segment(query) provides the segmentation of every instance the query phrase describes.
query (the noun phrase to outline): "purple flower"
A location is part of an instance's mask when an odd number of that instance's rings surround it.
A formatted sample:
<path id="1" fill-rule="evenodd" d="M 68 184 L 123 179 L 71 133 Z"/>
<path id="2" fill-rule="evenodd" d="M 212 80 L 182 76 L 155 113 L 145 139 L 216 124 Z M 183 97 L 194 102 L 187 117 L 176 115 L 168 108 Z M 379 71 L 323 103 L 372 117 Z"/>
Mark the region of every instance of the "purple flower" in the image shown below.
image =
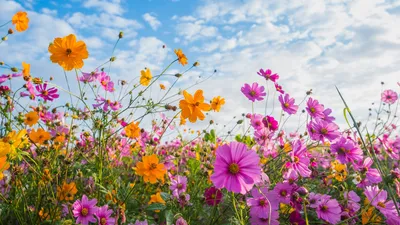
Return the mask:
<path id="1" fill-rule="evenodd" d="M 118 101 L 114 101 L 114 102 L 110 100 L 106 99 L 102 97 L 98 97 L 97 99 L 96 97 L 97 104 L 93 104 L 93 107 L 96 108 L 97 108 L 103 105 L 103 109 L 106 113 L 109 109 L 109 107 L 114 111 L 115 111 L 119 110 L 122 106 Z"/>
<path id="2" fill-rule="evenodd" d="M 267 187 L 259 189 L 257 188 L 252 188 L 251 193 L 252 197 L 246 199 L 247 204 L 250 208 L 250 215 L 251 217 L 260 218 L 268 218 L 271 211 L 276 211 L 278 208 L 278 201 L 273 197 L 274 195 L 269 192 Z"/>
<path id="3" fill-rule="evenodd" d="M 288 162 L 286 165 L 287 168 L 292 169 L 296 171 L 303 177 L 308 177 L 311 175 L 311 171 L 308 167 L 310 162 L 310 158 L 308 156 L 307 150 L 305 145 L 303 144 L 301 140 L 297 140 L 297 141 L 292 142 L 292 149 L 293 149 L 289 154 L 292 162 Z"/>
<path id="4" fill-rule="evenodd" d="M 111 217 L 111 216 L 113 212 L 111 209 L 108 209 L 108 205 L 103 205 L 105 206 L 99 207 L 97 209 L 97 213 L 96 211 L 95 215 L 98 219 L 98 224 L 101 225 L 114 225 L 116 221 L 114 220 L 116 219 Z"/>
<path id="5" fill-rule="evenodd" d="M 218 205 L 221 201 L 223 196 L 221 191 L 213 186 L 211 187 L 206 189 L 204 194 L 205 200 L 208 205 L 213 206 Z"/>
<path id="6" fill-rule="evenodd" d="M 381 95 L 381 100 L 386 103 L 389 104 L 393 104 L 397 101 L 398 97 L 398 94 L 394 91 L 389 89 L 390 90 L 385 90 Z"/>
<path id="7" fill-rule="evenodd" d="M 186 191 L 187 185 L 187 178 L 184 176 L 182 176 L 178 175 L 175 180 L 174 178 L 171 182 L 170 190 L 172 190 L 173 196 L 175 196 L 177 198 L 183 193 Z"/>
<path id="8" fill-rule="evenodd" d="M 277 91 L 282 94 L 284 94 L 284 90 L 282 89 L 282 85 L 281 87 L 278 83 L 274 83 L 276 90 Z"/>
<path id="9" fill-rule="evenodd" d="M 82 71 L 82 76 L 81 76 L 77 79 L 80 79 L 78 80 L 85 83 L 89 83 L 95 81 L 102 73 L 106 74 L 104 72 L 98 73 L 100 72 L 94 71 L 89 73 L 83 72 Z"/>
<path id="10" fill-rule="evenodd" d="M 364 187 L 370 184 L 376 184 L 381 182 L 382 180 L 382 178 L 378 170 L 374 168 L 371 168 L 371 167 L 373 163 L 372 159 L 370 157 L 366 157 L 363 162 L 359 162 L 359 164 L 354 164 L 355 169 L 365 174 L 365 178 L 356 186 L 360 187 Z"/>
<path id="11" fill-rule="evenodd" d="M 337 154 L 337 158 L 341 164 L 345 164 L 349 162 L 357 161 L 361 161 L 363 158 L 363 153 L 361 149 L 357 146 L 355 144 L 352 140 L 342 137 L 341 138 L 331 145 L 331 152 Z"/>
<path id="12" fill-rule="evenodd" d="M 19 77 L 23 75 L 21 73 L 17 74 L 18 73 L 12 73 L 14 74 L 10 74 L 6 75 L 4 74 L 0 76 L 0 84 L 8 80 L 12 80 L 10 79 L 14 77 Z"/>
<path id="13" fill-rule="evenodd" d="M 289 218 L 290 224 L 305 225 L 306 225 L 306 223 L 304 219 L 302 217 L 300 213 L 296 210 L 297 211 L 293 211 L 290 215 Z"/>
<path id="14" fill-rule="evenodd" d="M 290 98 L 288 94 L 285 94 L 285 96 L 281 95 L 279 96 L 279 100 L 281 104 L 283 111 L 284 111 L 291 115 L 296 113 L 298 109 L 298 106 L 293 104 L 295 103 L 295 98 Z"/>
<path id="15" fill-rule="evenodd" d="M 263 120 L 263 116 L 260 114 L 253 114 L 252 116 L 251 114 L 250 120 L 252 127 L 256 130 L 260 130 L 264 128 Z"/>
<path id="16" fill-rule="evenodd" d="M 328 108 L 329 109 L 325 109 L 323 112 L 324 115 L 321 119 L 329 123 L 333 122 L 335 119 L 335 117 L 329 115 L 332 113 L 332 110 Z"/>
<path id="17" fill-rule="evenodd" d="M 258 73 L 257 71 L 257 74 L 263 77 L 267 80 L 271 80 L 273 82 L 277 82 L 275 81 L 279 79 L 279 75 L 277 74 L 272 74 L 272 71 L 269 69 L 265 70 L 265 71 L 262 69 L 260 69 Z"/>
<path id="18" fill-rule="evenodd" d="M 267 116 L 263 118 L 263 122 L 265 127 L 272 131 L 276 131 L 277 130 L 279 126 L 278 121 L 274 119 L 275 118 L 271 116 Z"/>
<path id="19" fill-rule="evenodd" d="M 114 90 L 114 84 L 111 80 L 110 76 L 109 76 L 104 72 L 102 72 L 99 76 L 98 78 L 100 83 L 104 90 L 108 91 L 109 92 L 113 92 Z"/>
<path id="20" fill-rule="evenodd" d="M 312 140 L 318 140 L 324 142 L 326 138 L 330 141 L 334 140 L 340 136 L 340 134 L 338 131 L 339 127 L 334 123 L 329 123 L 325 121 L 318 119 L 314 120 L 316 121 L 311 121 L 308 125 L 309 132 Z"/>
<path id="21" fill-rule="evenodd" d="M 273 192 L 274 196 L 277 201 L 285 204 L 289 204 L 290 202 L 290 197 L 292 193 L 293 187 L 293 186 L 288 183 L 279 183 L 274 187 Z"/>
<path id="22" fill-rule="evenodd" d="M 376 186 L 369 186 L 365 188 L 365 192 L 364 193 L 371 204 L 372 205 L 376 208 L 383 214 L 386 216 L 392 214 L 397 215 L 397 214 L 394 203 L 392 200 L 387 201 L 387 193 L 385 190 L 381 190 Z"/>
<path id="23" fill-rule="evenodd" d="M 75 218 L 77 218 L 76 223 L 79 224 L 88 225 L 90 221 L 91 224 L 92 223 L 96 222 L 96 220 L 94 216 L 97 211 L 97 206 L 96 208 L 97 200 L 98 199 L 95 199 L 89 200 L 86 195 L 82 195 L 82 200 L 76 200 L 73 204 L 73 209 L 72 211 Z"/>
<path id="24" fill-rule="evenodd" d="M 315 100 L 311 98 L 309 98 L 307 102 L 307 106 L 306 109 L 309 114 L 312 118 L 321 118 L 325 117 L 323 113 L 324 109 L 324 106 L 320 104 L 319 104 L 318 100 Z"/>
<path id="25" fill-rule="evenodd" d="M 257 83 L 253 83 L 251 87 L 247 82 L 241 89 L 242 93 L 250 100 L 253 102 L 256 101 L 254 100 L 260 101 L 264 99 L 263 96 L 266 96 L 266 94 L 263 86 L 259 86 Z"/>
<path id="26" fill-rule="evenodd" d="M 216 188 L 225 188 L 229 191 L 244 194 L 250 190 L 256 182 L 260 180 L 261 169 L 259 165 L 260 158 L 255 151 L 249 150 L 245 144 L 237 142 L 232 142 L 228 145 L 226 144 L 218 148 L 216 154 L 216 159 L 214 163 L 214 172 L 211 178 L 213 183 Z"/>
<path id="27" fill-rule="evenodd" d="M 188 224 L 186 220 L 182 217 L 181 217 L 176 221 L 175 225 L 187 225 Z"/>
<path id="28" fill-rule="evenodd" d="M 341 208 L 339 204 L 336 199 L 324 199 L 322 200 L 321 200 L 316 210 L 316 211 L 318 218 L 322 219 L 332 224 L 334 224 L 338 223 L 341 219 Z"/>
<path id="29" fill-rule="evenodd" d="M 36 86 L 36 89 L 39 94 L 37 94 L 35 95 L 41 97 L 46 101 L 52 101 L 60 96 L 57 93 L 57 89 L 54 87 L 47 89 L 47 83 L 45 82 L 44 84 L 40 84 Z"/>
<path id="30" fill-rule="evenodd" d="M 279 219 L 279 215 L 278 211 L 274 210 L 276 211 L 271 211 L 271 218 L 269 218 L 269 214 L 267 218 L 263 218 L 253 217 L 250 218 L 250 224 L 253 225 L 278 225 L 280 224 L 278 220 Z"/>
<path id="31" fill-rule="evenodd" d="M 132 225 L 148 225 L 148 224 L 147 220 L 142 221 L 136 220 L 134 224 Z"/>

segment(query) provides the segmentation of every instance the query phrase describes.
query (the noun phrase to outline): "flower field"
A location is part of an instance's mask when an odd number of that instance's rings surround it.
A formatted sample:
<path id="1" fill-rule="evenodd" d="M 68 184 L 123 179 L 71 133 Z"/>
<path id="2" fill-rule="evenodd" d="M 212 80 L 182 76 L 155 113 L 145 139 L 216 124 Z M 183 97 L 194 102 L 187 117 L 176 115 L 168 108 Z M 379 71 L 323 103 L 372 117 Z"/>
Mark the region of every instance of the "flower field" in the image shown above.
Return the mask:
<path id="1" fill-rule="evenodd" d="M 280 75 L 267 68 L 252 72 L 254 76 L 262 77 L 269 86 L 258 83 L 244 83 L 239 91 L 254 105 L 235 122 L 234 127 L 243 127 L 244 133 L 237 130 L 229 136 L 217 132 L 212 126 L 218 122 L 207 118 L 210 114 L 223 113 L 226 96 L 209 96 L 207 92 L 191 87 L 177 91 L 176 86 L 187 71 L 196 69 L 202 62 L 191 62 L 181 49 L 175 49 L 172 61 L 158 74 L 152 74 L 152 68 L 145 68 L 131 81 L 117 80 L 110 75 L 111 64 L 119 59 L 113 53 L 108 61 L 89 71 L 81 71 L 90 56 L 85 41 L 72 34 L 55 38 L 48 48 L 49 60 L 64 70 L 65 83 L 55 83 L 52 78 L 41 78 L 31 73 L 29 61 L 16 65 L 9 65 L 6 53 L 0 56 L 0 224 L 99 224 L 103 225 L 124 224 L 138 225 L 231 224 L 273 225 L 280 224 L 306 225 L 317 224 L 400 224 L 400 138 L 398 131 L 398 90 L 382 89 L 380 105 L 370 110 L 369 121 L 357 121 L 341 92 L 337 88 L 337 95 L 343 100 L 343 107 L 338 109 L 326 108 L 309 90 L 303 99 L 294 99 L 280 82 Z M 0 45 L 12 39 L 14 32 L 23 32 L 29 28 L 29 14 L 17 11 L 10 21 L 1 21 L 0 30 L 3 34 Z M 175 82 L 168 87 L 158 82 L 175 63 L 183 71 L 174 75 Z M 288 118 L 300 114 L 306 115 L 297 128 L 292 130 L 284 127 Z M 257 105 L 273 104 L 281 112 L 273 114 L 255 112 L 253 107 Z M 342 111 L 347 125 L 339 128 L 332 114 L 335 110 Z M 208 121 L 208 125 L 199 131 L 189 128 L 199 121 Z M 151 88 L 159 90 L 162 94 L 157 99 L 149 96 Z M 115 49 L 124 37 L 124 32 L 115 35 Z M 70 91 L 76 86 L 80 92 Z"/>

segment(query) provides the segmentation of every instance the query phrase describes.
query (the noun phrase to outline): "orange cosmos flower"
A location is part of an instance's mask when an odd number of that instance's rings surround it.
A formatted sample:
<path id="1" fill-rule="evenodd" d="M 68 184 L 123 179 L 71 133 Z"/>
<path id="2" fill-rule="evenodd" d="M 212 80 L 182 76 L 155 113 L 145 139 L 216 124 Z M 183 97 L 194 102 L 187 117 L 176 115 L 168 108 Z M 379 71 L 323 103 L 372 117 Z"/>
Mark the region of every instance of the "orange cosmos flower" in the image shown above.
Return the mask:
<path id="1" fill-rule="evenodd" d="M 150 69 L 146 68 L 146 70 L 141 70 L 140 84 L 144 86 L 148 86 L 152 78 L 152 75 Z"/>
<path id="2" fill-rule="evenodd" d="M 219 112 L 221 108 L 221 106 L 225 104 L 225 99 L 220 97 L 221 96 L 216 96 L 218 97 L 214 97 L 211 102 L 211 107 L 214 111 Z"/>
<path id="3" fill-rule="evenodd" d="M 22 71 L 24 80 L 27 81 L 28 81 L 31 76 L 30 75 L 30 64 L 23 62 L 22 63 L 23 70 Z"/>
<path id="4" fill-rule="evenodd" d="M 64 182 L 62 186 L 58 186 L 57 189 L 57 198 L 61 201 L 65 200 L 66 201 L 70 201 L 74 199 L 74 195 L 76 194 L 78 190 L 77 191 L 76 185 L 74 182 L 68 183 Z"/>
<path id="5" fill-rule="evenodd" d="M 51 137 L 50 133 L 41 128 L 40 127 L 37 131 L 33 130 L 30 132 L 29 137 L 34 143 L 38 144 L 42 144 L 46 141 L 50 139 Z"/>
<path id="6" fill-rule="evenodd" d="M 156 155 L 154 154 L 153 154 L 149 156 L 143 156 L 142 161 L 143 162 L 138 162 L 136 168 L 135 167 L 136 172 L 139 176 L 143 176 L 144 181 L 153 184 L 157 182 L 157 180 L 162 180 L 160 181 L 164 182 L 164 176 L 166 173 L 166 169 L 164 168 L 164 164 L 160 163 Z"/>
<path id="7" fill-rule="evenodd" d="M 25 118 L 24 123 L 29 126 L 32 126 L 38 122 L 39 118 L 39 116 L 37 112 L 36 111 L 32 111 L 28 113 L 25 116 Z"/>
<path id="8" fill-rule="evenodd" d="M 86 45 L 83 41 L 76 41 L 76 37 L 73 33 L 67 36 L 62 38 L 55 38 L 53 43 L 49 45 L 48 50 L 51 54 L 50 58 L 53 63 L 57 63 L 61 66 L 66 70 L 69 71 L 73 69 L 78 69 L 82 68 L 84 64 L 83 59 L 87 59 L 89 54 L 87 50 Z"/>
<path id="9" fill-rule="evenodd" d="M 175 49 L 174 51 L 176 55 L 178 58 L 179 63 L 183 65 L 181 66 L 186 66 L 184 65 L 188 64 L 188 60 L 184 53 L 183 53 L 181 49 Z"/>
<path id="10" fill-rule="evenodd" d="M 180 101 L 179 106 L 180 107 L 182 111 L 181 116 L 185 119 L 189 118 L 189 121 L 193 123 L 197 121 L 197 119 L 204 120 L 205 116 L 202 111 L 209 111 L 210 109 L 210 105 L 204 102 L 203 90 L 197 90 L 194 95 L 194 96 L 190 95 L 187 91 L 183 91 L 184 99 Z"/>
<path id="11" fill-rule="evenodd" d="M 186 123 L 186 119 L 182 117 L 182 113 L 180 116 L 180 125 L 185 125 Z"/>
<path id="12" fill-rule="evenodd" d="M 138 138 L 140 135 L 140 129 L 138 125 L 139 125 L 139 122 L 134 123 L 133 121 L 132 123 L 131 123 L 124 128 L 124 130 L 126 134 L 127 137 L 134 139 L 134 138 Z"/>
<path id="13" fill-rule="evenodd" d="M 28 29 L 29 18 L 27 17 L 27 13 L 25 12 L 17 12 L 12 18 L 12 24 L 14 24 L 17 31 L 21 32 L 26 30 L 27 29 Z"/>
<path id="14" fill-rule="evenodd" d="M 159 84 L 160 88 L 160 89 L 165 90 L 166 89 L 165 85 L 161 84 Z"/>
<path id="15" fill-rule="evenodd" d="M 7 161 L 7 156 L 2 156 L 4 157 L 0 157 L 0 180 L 2 180 L 4 176 L 3 171 L 7 170 L 9 167 L 10 166 L 8 162 Z"/>

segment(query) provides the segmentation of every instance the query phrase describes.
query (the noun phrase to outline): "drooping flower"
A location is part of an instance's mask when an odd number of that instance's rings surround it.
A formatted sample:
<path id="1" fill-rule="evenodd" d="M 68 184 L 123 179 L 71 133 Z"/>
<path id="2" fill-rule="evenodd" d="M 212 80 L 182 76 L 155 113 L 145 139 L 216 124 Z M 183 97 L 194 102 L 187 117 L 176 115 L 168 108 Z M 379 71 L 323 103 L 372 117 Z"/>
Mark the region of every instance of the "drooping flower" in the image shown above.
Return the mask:
<path id="1" fill-rule="evenodd" d="M 178 58 L 179 63 L 183 65 L 181 66 L 186 66 L 184 65 L 188 64 L 188 60 L 184 53 L 183 53 L 181 49 L 175 49 L 174 51 L 176 55 Z"/>
<path id="2" fill-rule="evenodd" d="M 96 222 L 96 220 L 94 216 L 97 210 L 96 203 L 97 205 L 97 199 L 93 199 L 89 200 L 87 196 L 83 195 L 81 200 L 76 200 L 73 204 L 72 209 L 73 215 L 76 219 L 76 223 L 78 224 L 89 225 L 87 224 L 92 223 Z"/>
<path id="3" fill-rule="evenodd" d="M 36 85 L 36 89 L 38 93 L 37 96 L 41 97 L 46 101 L 53 101 L 53 100 L 58 98 L 59 96 L 59 94 L 57 94 L 57 88 L 53 87 L 47 89 L 47 84 L 46 82 L 43 84 Z"/>
<path id="4" fill-rule="evenodd" d="M 150 201 L 148 203 L 149 205 L 153 203 L 158 203 L 163 204 L 165 205 L 166 203 L 164 199 L 162 198 L 161 193 L 162 192 L 158 192 L 155 194 L 150 196 Z M 160 210 L 155 210 L 156 212 Z"/>
<path id="5" fill-rule="evenodd" d="M 263 96 L 266 96 L 266 94 L 264 90 L 265 89 L 263 86 L 259 86 L 258 83 L 253 83 L 250 87 L 250 85 L 246 83 L 241 89 L 241 91 L 249 100 L 253 102 L 257 100 L 258 101 L 260 101 L 264 99 Z"/>
<path id="6" fill-rule="evenodd" d="M 172 190 L 173 196 L 177 198 L 183 193 L 186 192 L 187 184 L 187 179 L 185 176 L 181 176 L 179 174 L 176 178 L 171 180 L 170 190 Z"/>
<path id="7" fill-rule="evenodd" d="M 113 210 L 109 209 L 108 210 L 108 205 L 105 205 L 101 207 L 97 207 L 97 211 L 95 212 L 95 216 L 96 216 L 98 220 L 98 224 L 101 225 L 114 225 L 116 221 L 115 222 L 115 218 L 111 217 Z"/>
<path id="8" fill-rule="evenodd" d="M 313 118 L 323 118 L 324 116 L 323 112 L 324 110 L 324 106 L 320 104 L 319 104 L 318 100 L 317 100 L 310 98 L 309 98 L 307 102 L 307 106 L 306 109 L 309 115 Z"/>
<path id="9" fill-rule="evenodd" d="M 68 183 L 64 182 L 62 185 L 57 187 L 57 196 L 58 200 L 62 201 L 64 200 L 66 201 L 70 201 L 74 199 L 74 195 L 78 192 L 75 182 Z"/>
<path id="10" fill-rule="evenodd" d="M 262 69 L 260 69 L 258 73 L 257 71 L 257 74 L 263 77 L 267 80 L 270 80 L 275 83 L 277 79 L 278 80 L 279 79 L 279 75 L 275 73 L 276 74 L 272 74 L 272 71 L 269 69 L 265 70 L 265 71 Z"/>
<path id="11" fill-rule="evenodd" d="M 281 104 L 283 111 L 284 111 L 291 115 L 296 113 L 298 109 L 298 106 L 293 104 L 295 103 L 295 98 L 290 98 L 288 94 L 285 94 L 285 96 L 281 95 L 279 96 L 279 100 Z"/>
<path id="12" fill-rule="evenodd" d="M 318 218 L 322 219 L 330 223 L 331 224 L 337 224 L 340 220 L 341 222 L 341 211 L 342 211 L 340 206 L 336 199 L 327 199 L 325 198 L 320 201 L 316 210 L 316 211 Z"/>
<path id="13" fill-rule="evenodd" d="M 44 143 L 45 141 L 50 140 L 51 136 L 50 133 L 41 128 L 38 128 L 37 131 L 33 130 L 29 133 L 29 137 L 32 141 L 32 142 L 36 144 L 40 144 L 40 145 Z"/>
<path id="14" fill-rule="evenodd" d="M 49 45 L 48 50 L 51 54 L 50 58 L 53 63 L 57 63 L 67 71 L 74 69 L 78 69 L 82 68 L 84 64 L 83 59 L 87 59 L 89 54 L 87 50 L 86 45 L 83 41 L 76 41 L 76 37 L 73 33 L 69 35 L 62 38 L 55 38 L 53 43 Z"/>
<path id="15" fill-rule="evenodd" d="M 131 123 L 127 125 L 124 129 L 125 133 L 126 136 L 133 139 L 140 137 L 140 131 L 139 122 L 131 122 Z"/>
<path id="16" fill-rule="evenodd" d="M 206 189 L 204 194 L 205 200 L 208 205 L 213 206 L 218 205 L 222 200 L 223 195 L 221 191 L 213 186 L 211 187 Z"/>
<path id="17" fill-rule="evenodd" d="M 142 161 L 143 162 L 138 162 L 135 169 L 137 174 L 140 176 L 143 176 L 144 181 L 153 184 L 157 182 L 157 180 L 162 180 L 160 181 L 164 182 L 164 175 L 166 174 L 166 170 L 163 163 L 159 163 L 159 160 L 155 154 L 153 154 L 149 156 L 143 156 Z"/>
<path id="18" fill-rule="evenodd" d="M 289 154 L 292 162 L 288 162 L 286 165 L 287 168 L 292 169 L 296 171 L 303 177 L 308 177 L 311 175 L 311 171 L 308 166 L 309 166 L 310 162 L 310 158 L 308 157 L 307 150 L 306 146 L 303 144 L 301 140 L 297 140 L 292 143 L 292 149 L 293 149 Z"/>
<path id="19" fill-rule="evenodd" d="M 181 116 L 185 119 L 189 118 L 189 121 L 193 123 L 197 121 L 197 119 L 201 120 L 205 120 L 205 116 L 202 111 L 209 111 L 211 107 L 209 104 L 205 103 L 204 102 L 203 90 L 197 90 L 194 95 L 194 96 L 190 95 L 187 91 L 183 91 L 184 99 L 180 100 L 179 107 L 181 108 L 182 112 L 181 111 Z"/>
<path id="20" fill-rule="evenodd" d="M 383 91 L 381 95 L 381 100 L 386 103 L 389 104 L 394 104 L 398 99 L 398 94 L 394 91 L 389 89 L 384 91 Z"/>
<path id="21" fill-rule="evenodd" d="M 353 141 L 342 136 L 342 137 L 330 146 L 331 148 L 331 152 L 337 154 L 337 159 L 338 159 L 340 163 L 345 164 L 349 162 L 360 161 L 363 159 L 363 153 L 361 149 L 357 146 L 355 145 L 354 141 Z"/>
<path id="22" fill-rule="evenodd" d="M 90 72 L 91 73 L 83 72 L 82 71 L 82 76 L 80 76 L 79 75 L 78 80 L 85 83 L 89 83 L 94 81 L 99 78 L 101 74 L 105 72 L 102 71 L 101 73 L 96 71 Z"/>
<path id="23" fill-rule="evenodd" d="M 140 83 L 140 84 L 144 86 L 148 86 L 152 78 L 152 76 L 151 72 L 149 68 L 146 68 L 146 70 L 141 70 Z"/>
<path id="24" fill-rule="evenodd" d="M 29 19 L 26 12 L 20 12 L 22 11 L 18 12 L 12 17 L 12 24 L 16 25 L 15 26 L 15 28 L 18 32 L 22 32 L 28 29 L 29 25 Z"/>
<path id="25" fill-rule="evenodd" d="M 214 163 L 214 172 L 211 177 L 212 182 L 216 188 L 225 188 L 229 191 L 244 194 L 250 190 L 251 190 L 254 184 L 255 183 L 260 181 L 260 168 L 259 163 L 260 159 L 256 152 L 252 150 L 248 150 L 246 145 L 242 143 L 236 142 L 232 142 L 228 145 L 226 144 L 218 148 L 216 154 L 216 159 Z"/>
<path id="26" fill-rule="evenodd" d="M 24 124 L 25 124 L 29 126 L 32 126 L 38 122 L 39 118 L 39 116 L 37 112 L 36 111 L 32 111 L 30 112 L 26 114 L 25 113 L 25 117 Z"/>
<path id="27" fill-rule="evenodd" d="M 221 108 L 221 106 L 225 104 L 225 99 L 219 96 L 215 97 L 214 97 L 211 102 L 211 107 L 214 111 L 219 112 Z"/>

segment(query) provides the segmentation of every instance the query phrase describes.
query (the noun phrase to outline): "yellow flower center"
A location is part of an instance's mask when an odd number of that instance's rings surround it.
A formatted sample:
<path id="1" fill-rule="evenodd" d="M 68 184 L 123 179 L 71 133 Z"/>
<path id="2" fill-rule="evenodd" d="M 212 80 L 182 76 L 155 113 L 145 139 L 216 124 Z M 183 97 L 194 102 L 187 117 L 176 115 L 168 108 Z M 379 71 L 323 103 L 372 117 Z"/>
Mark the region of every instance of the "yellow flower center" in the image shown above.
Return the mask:
<path id="1" fill-rule="evenodd" d="M 285 103 L 284 106 L 286 108 L 290 107 L 289 106 L 289 103 Z"/>
<path id="2" fill-rule="evenodd" d="M 151 163 L 150 166 L 150 170 L 156 169 L 157 168 L 157 164 L 155 163 Z"/>
<path id="3" fill-rule="evenodd" d="M 346 153 L 347 152 L 345 148 L 344 147 L 340 147 L 338 150 L 338 154 L 341 155 Z"/>
<path id="4" fill-rule="evenodd" d="M 214 195 L 213 193 L 211 196 L 212 199 L 215 199 L 216 197 L 215 193 Z"/>
<path id="5" fill-rule="evenodd" d="M 327 212 L 328 208 L 326 205 L 322 205 L 324 206 L 321 206 L 321 211 L 325 212 L 326 210 Z"/>
<path id="6" fill-rule="evenodd" d="M 107 223 L 106 218 L 105 219 L 104 217 L 100 219 L 100 223 L 101 225 L 105 225 Z"/>
<path id="7" fill-rule="evenodd" d="M 299 158 L 296 156 L 294 156 L 294 162 L 297 163 L 299 162 Z"/>
<path id="8" fill-rule="evenodd" d="M 280 193 L 281 196 L 285 197 L 287 195 L 287 191 L 286 190 L 282 190 Z"/>
<path id="9" fill-rule="evenodd" d="M 183 185 L 182 184 L 178 184 L 177 187 L 178 189 L 182 189 Z"/>
<path id="10" fill-rule="evenodd" d="M 238 165 L 239 164 L 233 163 L 229 165 L 229 172 L 234 175 L 238 173 L 239 173 L 240 170 Z"/>
<path id="11" fill-rule="evenodd" d="M 45 90 L 45 91 L 40 92 L 42 93 L 42 95 L 47 96 L 48 95 L 48 91 Z"/>
<path id="12" fill-rule="evenodd" d="M 386 208 L 385 204 L 383 203 L 385 202 L 379 202 L 377 205 L 383 208 Z"/>
<path id="13" fill-rule="evenodd" d="M 316 111 L 316 109 L 312 107 L 311 109 L 310 107 L 310 111 L 313 113 L 317 112 Z"/>
<path id="14" fill-rule="evenodd" d="M 265 206 L 267 202 L 266 201 L 265 199 L 260 199 L 259 202 L 260 207 L 261 206 Z"/>
<path id="15" fill-rule="evenodd" d="M 84 216 L 88 215 L 89 212 L 87 208 L 83 208 L 81 211 L 81 214 Z"/>
<path id="16" fill-rule="evenodd" d="M 70 55 L 72 52 L 72 50 L 68 48 L 66 51 L 67 56 L 71 56 Z"/>
<path id="17" fill-rule="evenodd" d="M 329 131 L 325 128 L 323 128 L 320 130 L 321 134 L 327 134 L 328 132 Z"/>
<path id="18" fill-rule="evenodd" d="M 249 95 L 250 94 L 253 98 L 256 94 L 255 91 L 250 91 Z"/>

